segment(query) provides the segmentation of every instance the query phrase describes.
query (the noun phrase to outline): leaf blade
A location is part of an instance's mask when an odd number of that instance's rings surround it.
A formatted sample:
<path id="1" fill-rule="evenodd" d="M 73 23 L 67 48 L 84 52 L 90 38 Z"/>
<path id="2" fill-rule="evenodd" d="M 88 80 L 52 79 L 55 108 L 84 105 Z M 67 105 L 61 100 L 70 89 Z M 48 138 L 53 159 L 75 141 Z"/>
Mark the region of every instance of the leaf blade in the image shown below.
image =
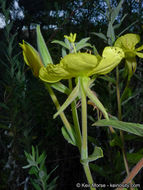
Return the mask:
<path id="1" fill-rule="evenodd" d="M 134 123 L 119 121 L 120 120 L 115 120 L 109 119 L 111 120 L 104 119 L 103 120 L 99 120 L 92 125 L 93 126 L 100 126 L 98 127 L 110 126 L 114 128 L 118 129 L 134 134 L 139 136 L 143 136 L 143 124 Z"/>

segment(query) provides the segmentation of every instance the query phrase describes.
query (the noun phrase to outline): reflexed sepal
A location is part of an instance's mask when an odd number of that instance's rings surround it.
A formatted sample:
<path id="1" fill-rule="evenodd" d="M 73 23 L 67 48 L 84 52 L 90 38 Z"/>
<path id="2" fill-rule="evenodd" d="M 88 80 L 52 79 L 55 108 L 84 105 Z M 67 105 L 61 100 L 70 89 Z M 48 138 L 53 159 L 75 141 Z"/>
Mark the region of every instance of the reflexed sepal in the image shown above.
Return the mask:
<path id="1" fill-rule="evenodd" d="M 73 101 L 74 101 L 79 94 L 79 81 L 76 86 L 71 93 L 65 102 L 60 108 L 56 114 L 54 114 L 54 118 L 55 118 L 69 106 L 72 102 Z"/>
<path id="2" fill-rule="evenodd" d="M 53 64 L 53 62 L 47 47 L 43 37 L 40 30 L 40 26 L 38 24 L 36 29 L 37 35 L 37 42 L 38 50 L 42 59 L 42 61 L 45 67 L 50 63 L 51 64 Z"/>
<path id="3" fill-rule="evenodd" d="M 90 82 L 85 80 L 81 82 L 83 82 L 84 89 L 86 93 L 86 94 L 88 97 L 97 107 L 103 114 L 106 119 L 108 119 L 108 112 L 107 114 L 106 110 L 102 104 L 93 92 L 90 90 L 89 85 Z"/>

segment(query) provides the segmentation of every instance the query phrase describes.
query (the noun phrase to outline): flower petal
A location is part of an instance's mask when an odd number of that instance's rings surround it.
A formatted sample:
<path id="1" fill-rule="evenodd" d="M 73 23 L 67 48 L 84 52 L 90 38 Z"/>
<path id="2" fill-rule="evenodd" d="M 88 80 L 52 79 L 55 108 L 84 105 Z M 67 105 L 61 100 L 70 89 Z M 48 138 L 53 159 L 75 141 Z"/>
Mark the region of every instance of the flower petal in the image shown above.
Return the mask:
<path id="1" fill-rule="evenodd" d="M 136 55 L 141 58 L 143 58 L 143 53 L 137 52 L 136 51 Z"/>
<path id="2" fill-rule="evenodd" d="M 33 74 L 38 77 L 39 75 L 39 71 L 42 66 L 43 68 L 43 65 L 40 57 L 38 52 L 28 43 L 23 40 L 23 44 L 20 43 L 20 45 L 23 50 L 23 52 L 24 60 L 29 67 L 33 70 Z"/>
<path id="3" fill-rule="evenodd" d="M 41 68 L 39 74 L 40 79 L 46 82 L 53 83 L 60 81 L 62 79 L 68 79 L 73 77 L 63 68 L 62 64 L 58 64 L 56 65 L 52 64 L 48 64 L 46 68 L 44 67 Z"/>
<path id="4" fill-rule="evenodd" d="M 96 68 L 90 73 L 90 75 L 97 74 L 103 75 L 108 73 L 112 71 L 120 62 L 124 57 L 124 53 L 122 49 L 117 47 L 106 47 L 103 52 L 101 61 L 100 62 Z"/>
<path id="5" fill-rule="evenodd" d="M 61 61 L 61 62 L 64 66 L 65 70 L 69 72 L 73 77 L 82 76 L 88 76 L 91 71 L 92 70 L 98 65 L 98 61 L 96 57 L 96 56 L 86 53 L 73 53 L 75 54 L 70 54 L 65 56 Z"/>
<path id="6" fill-rule="evenodd" d="M 128 34 L 126 34 L 120 37 L 116 40 L 114 45 L 115 47 L 119 47 L 123 49 L 124 51 L 124 49 L 133 50 L 135 49 L 135 45 L 140 42 L 140 36 L 136 34 L 130 33 Z"/>
<path id="7" fill-rule="evenodd" d="M 136 48 L 136 51 L 140 51 L 143 50 L 143 45 L 139 46 L 141 47 Z"/>

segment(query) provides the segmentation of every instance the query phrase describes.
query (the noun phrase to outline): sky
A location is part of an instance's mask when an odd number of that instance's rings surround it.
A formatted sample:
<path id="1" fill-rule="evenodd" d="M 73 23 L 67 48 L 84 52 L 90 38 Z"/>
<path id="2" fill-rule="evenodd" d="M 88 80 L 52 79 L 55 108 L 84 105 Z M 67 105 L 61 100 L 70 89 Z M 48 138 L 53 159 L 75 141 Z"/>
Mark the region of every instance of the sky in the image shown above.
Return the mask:
<path id="1" fill-rule="evenodd" d="M 23 18 L 24 16 L 23 12 L 19 6 L 18 1 L 19 0 L 14 0 L 14 13 L 13 15 L 13 13 L 11 10 L 10 12 L 12 17 L 14 17 L 14 15 L 15 13 L 16 15 L 17 14 L 19 18 Z M 5 24 L 5 19 L 4 15 L 0 13 L 0 28 L 4 28 Z"/>

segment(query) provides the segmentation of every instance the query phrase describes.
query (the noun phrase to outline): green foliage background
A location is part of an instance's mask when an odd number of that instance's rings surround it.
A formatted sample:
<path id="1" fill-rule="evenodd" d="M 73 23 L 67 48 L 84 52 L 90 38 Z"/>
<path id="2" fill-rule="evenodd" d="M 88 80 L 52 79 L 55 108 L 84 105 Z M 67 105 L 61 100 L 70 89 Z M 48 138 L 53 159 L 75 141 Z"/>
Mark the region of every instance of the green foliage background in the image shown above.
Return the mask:
<path id="1" fill-rule="evenodd" d="M 107 8 L 106 3 L 101 0 L 93 0 L 89 1 L 75 0 L 56 1 L 48 0 L 19 0 L 19 10 L 16 9 L 12 0 L 7 0 L 5 3 L 1 0 L 0 5 L 0 12 L 2 17 L 4 15 L 6 25 L 0 29 L 0 125 L 0 148 L 1 152 L 0 163 L 0 189 L 5 190 L 32 189 L 29 179 L 28 171 L 21 169 L 27 162 L 23 151 L 30 152 L 32 145 L 37 146 L 41 151 L 45 151 L 47 156 L 46 165 L 49 172 L 58 165 L 59 166 L 52 175 L 52 177 L 58 176 L 57 185 L 58 190 L 76 189 L 76 182 L 85 182 L 86 180 L 79 162 L 80 158 L 77 149 L 66 142 L 61 133 L 62 123 L 59 118 L 53 120 L 53 115 L 56 111 L 49 96 L 46 91 L 42 82 L 34 78 L 31 72 L 24 63 L 21 50 L 18 43 L 24 39 L 35 46 L 36 40 L 35 26 L 40 23 L 42 32 L 54 61 L 57 63 L 61 56 L 61 48 L 57 45 L 49 43 L 53 40 L 63 40 L 63 36 L 73 32 L 77 33 L 77 40 L 90 36 L 90 43 L 93 45 L 101 52 L 106 43 L 91 32 L 103 32 L 106 36 L 107 26 L 107 20 L 105 16 Z M 112 136 L 106 128 L 91 127 L 91 124 L 97 119 L 96 110 L 95 112 L 89 104 L 88 108 L 89 126 L 89 152 L 92 152 L 94 144 L 101 146 L 104 152 L 104 158 L 98 160 L 91 165 L 93 172 L 93 176 L 99 184 L 120 183 L 126 176 L 121 153 L 119 147 L 120 143 L 118 138 Z M 138 60 L 137 70 L 131 81 L 129 98 L 123 102 L 123 120 L 133 122 L 143 123 L 143 88 L 142 84 L 143 80 L 143 64 L 142 60 Z M 125 0 L 116 23 L 121 26 L 115 30 L 119 35 L 126 27 L 128 32 L 138 33 L 143 39 L 143 14 L 143 1 Z M 116 90 L 110 81 L 105 81 L 103 77 L 96 79 L 96 85 L 93 87 L 100 99 L 111 115 L 117 116 Z M 142 138 L 125 133 L 126 148 L 127 156 L 130 168 L 132 168 L 143 156 Z M 120 65 L 120 87 L 125 87 L 125 77 L 123 74 L 123 65 Z M 142 184 L 143 178 L 142 170 L 135 179 L 135 183 Z M 66 96 L 59 94 L 59 102 L 63 103 Z M 120 24 L 120 16 L 128 14 L 121 25 Z M 117 6 L 118 0 L 111 0 L 112 7 Z M 70 108 L 67 112 L 68 119 L 71 119 Z M 24 17 L 19 16 L 19 11 L 23 12 Z M 110 77 L 115 78 L 115 74 L 113 71 Z M 130 23 L 136 23 L 129 27 Z"/>

